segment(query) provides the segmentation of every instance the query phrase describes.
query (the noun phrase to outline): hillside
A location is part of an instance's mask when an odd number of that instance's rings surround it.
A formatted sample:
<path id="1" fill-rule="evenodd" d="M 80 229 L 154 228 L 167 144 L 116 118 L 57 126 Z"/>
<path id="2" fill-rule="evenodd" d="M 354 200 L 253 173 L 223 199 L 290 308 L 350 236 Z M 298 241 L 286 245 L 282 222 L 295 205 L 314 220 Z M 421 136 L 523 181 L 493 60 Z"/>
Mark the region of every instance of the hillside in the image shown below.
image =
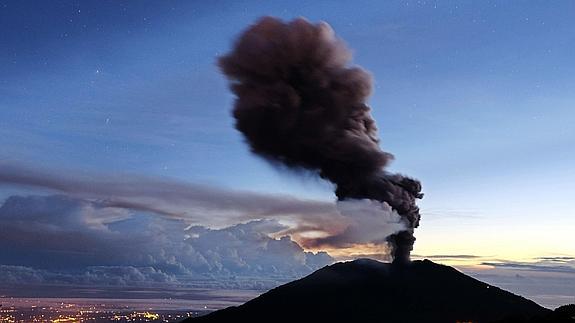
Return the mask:
<path id="1" fill-rule="evenodd" d="M 518 321 L 533 317 L 547 316 L 552 312 L 529 300 L 472 278 L 451 267 L 437 264 L 428 260 L 416 261 L 406 265 L 389 264 L 367 259 L 360 259 L 350 262 L 338 263 L 323 268 L 302 279 L 278 287 L 240 306 L 217 311 L 206 316 L 189 320 L 189 322 L 440 322 L 490 322 L 513 317 Z"/>

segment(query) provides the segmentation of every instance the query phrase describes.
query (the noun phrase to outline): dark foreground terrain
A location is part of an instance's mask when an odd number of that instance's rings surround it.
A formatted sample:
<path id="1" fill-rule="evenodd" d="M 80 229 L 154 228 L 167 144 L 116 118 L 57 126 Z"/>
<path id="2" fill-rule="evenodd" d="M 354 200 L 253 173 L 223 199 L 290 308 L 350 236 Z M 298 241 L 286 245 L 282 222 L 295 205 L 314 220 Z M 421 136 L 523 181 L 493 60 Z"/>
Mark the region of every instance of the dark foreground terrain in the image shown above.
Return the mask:
<path id="1" fill-rule="evenodd" d="M 407 265 L 390 264 L 367 259 L 361 259 L 351 262 L 339 263 L 323 268 L 304 278 L 276 288 L 240 306 L 227 308 L 199 318 L 190 319 L 185 322 L 380 322 L 422 323 L 429 322 L 552 322 L 556 323 L 575 322 L 575 306 L 562 307 L 554 312 L 538 305 L 532 301 L 474 279 L 451 267 L 437 264 L 427 260 L 413 262 Z"/>

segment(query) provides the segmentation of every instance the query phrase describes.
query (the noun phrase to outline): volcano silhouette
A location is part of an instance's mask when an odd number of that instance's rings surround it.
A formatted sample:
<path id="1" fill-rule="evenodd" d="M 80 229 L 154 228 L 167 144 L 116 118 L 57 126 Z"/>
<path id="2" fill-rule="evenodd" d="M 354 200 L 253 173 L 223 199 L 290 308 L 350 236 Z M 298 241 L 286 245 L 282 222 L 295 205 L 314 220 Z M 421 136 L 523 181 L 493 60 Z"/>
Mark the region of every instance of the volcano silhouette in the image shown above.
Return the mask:
<path id="1" fill-rule="evenodd" d="M 433 322 L 492 322 L 497 321 L 508 322 L 531 322 L 534 317 L 548 317 L 553 311 L 542 307 L 532 301 L 472 278 L 448 266 L 436 264 L 428 260 L 416 261 L 403 265 L 384 263 L 368 259 L 360 259 L 350 262 L 338 263 L 323 268 L 302 279 L 277 287 L 238 307 L 231 307 L 197 318 L 189 319 L 185 322 L 371 322 L 416 322 L 420 323 Z"/>

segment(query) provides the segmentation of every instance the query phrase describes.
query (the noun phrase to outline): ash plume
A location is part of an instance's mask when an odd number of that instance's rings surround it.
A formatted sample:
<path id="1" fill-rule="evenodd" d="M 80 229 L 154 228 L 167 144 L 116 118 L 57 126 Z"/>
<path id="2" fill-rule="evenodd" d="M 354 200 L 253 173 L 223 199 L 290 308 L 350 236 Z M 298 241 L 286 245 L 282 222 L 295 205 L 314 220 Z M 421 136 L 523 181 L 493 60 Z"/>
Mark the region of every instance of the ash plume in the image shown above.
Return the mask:
<path id="1" fill-rule="evenodd" d="M 236 127 L 245 137 L 253 152 L 274 164 L 285 165 L 293 169 L 305 169 L 315 171 L 323 178 L 336 184 L 336 194 L 339 200 L 358 199 L 370 199 L 387 203 L 401 216 L 407 228 L 383 238 L 389 243 L 394 261 L 407 262 L 415 240 L 413 232 L 418 225 L 420 216 L 415 200 L 422 197 L 420 183 L 416 180 L 387 172 L 383 169 L 394 157 L 380 148 L 376 125 L 366 101 L 372 89 L 371 77 L 364 69 L 349 65 L 352 56 L 342 40 L 338 39 L 329 25 L 325 23 L 313 24 L 302 18 L 287 22 L 271 17 L 264 17 L 251 26 L 240 36 L 231 52 L 219 59 L 219 66 L 230 81 L 232 90 L 236 96 L 233 112 L 236 122 Z"/>
<path id="2" fill-rule="evenodd" d="M 178 181 L 173 179 L 135 176 L 113 176 L 102 174 L 75 173 L 69 170 L 65 172 L 41 169 L 0 161 L 0 190 L 5 186 L 40 190 L 63 195 L 82 200 L 88 200 L 99 206 L 123 209 L 128 209 L 154 213 L 174 219 L 183 219 L 192 224 L 214 227 L 223 227 L 242 221 L 265 218 L 289 218 L 298 223 L 302 222 L 299 218 L 305 219 L 307 223 L 323 223 L 325 218 L 331 218 L 338 213 L 333 203 L 315 200 L 305 200 L 283 195 L 270 195 L 253 192 L 233 190 Z"/>

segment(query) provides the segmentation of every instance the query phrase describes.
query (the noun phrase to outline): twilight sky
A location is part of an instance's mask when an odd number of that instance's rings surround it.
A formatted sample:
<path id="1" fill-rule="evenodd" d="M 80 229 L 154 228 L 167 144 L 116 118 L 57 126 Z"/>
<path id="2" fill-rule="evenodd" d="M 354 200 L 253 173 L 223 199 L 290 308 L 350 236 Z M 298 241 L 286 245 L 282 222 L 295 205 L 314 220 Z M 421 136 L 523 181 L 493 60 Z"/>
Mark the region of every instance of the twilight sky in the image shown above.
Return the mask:
<path id="1" fill-rule="evenodd" d="M 397 156 L 391 169 L 421 179 L 426 197 L 420 202 L 423 214 L 414 253 L 478 273 L 530 295 L 575 296 L 566 290 L 524 291 L 526 283 L 502 282 L 501 277 L 549 277 L 559 286 L 575 281 L 575 213 L 570 203 L 575 189 L 575 90 L 575 2 L 509 1 L 226 1 L 0 1 L 0 168 L 0 224 L 0 276 L 17 284 L 31 280 L 82 283 L 181 282 L 181 275 L 193 280 L 199 274 L 240 274 L 268 279 L 289 272 L 284 279 L 298 276 L 331 261 L 326 254 L 310 254 L 288 238 L 277 240 L 270 238 L 310 214 L 314 223 L 324 223 L 334 199 L 331 185 L 312 177 L 282 173 L 249 153 L 229 114 L 233 97 L 215 63 L 216 57 L 228 51 L 235 36 L 263 14 L 289 19 L 302 16 L 312 21 L 327 21 L 354 52 L 354 62 L 373 73 L 376 85 L 370 103 L 379 126 L 383 149 Z M 60 186 L 37 184 L 22 187 L 22 175 L 56 178 Z M 372 252 L 373 247 L 350 250 L 325 249 L 335 258 Z M 136 208 L 118 208 L 105 202 L 117 195 Z M 289 213 L 286 217 L 258 220 L 279 209 Z M 59 268 L 62 259 L 74 259 L 74 268 Z M 130 190 L 120 185 L 127 181 L 147 189 Z M 164 198 L 171 190 L 192 192 Z M 134 250 L 145 250 L 146 255 L 134 260 Z M 119 259 L 110 259 L 104 250 L 113 250 Z M 282 200 L 295 204 L 288 212 Z M 215 197 L 213 202 L 202 204 L 206 196 Z M 261 208 L 248 205 L 256 198 Z M 561 303 L 542 298 L 539 302 Z"/>

